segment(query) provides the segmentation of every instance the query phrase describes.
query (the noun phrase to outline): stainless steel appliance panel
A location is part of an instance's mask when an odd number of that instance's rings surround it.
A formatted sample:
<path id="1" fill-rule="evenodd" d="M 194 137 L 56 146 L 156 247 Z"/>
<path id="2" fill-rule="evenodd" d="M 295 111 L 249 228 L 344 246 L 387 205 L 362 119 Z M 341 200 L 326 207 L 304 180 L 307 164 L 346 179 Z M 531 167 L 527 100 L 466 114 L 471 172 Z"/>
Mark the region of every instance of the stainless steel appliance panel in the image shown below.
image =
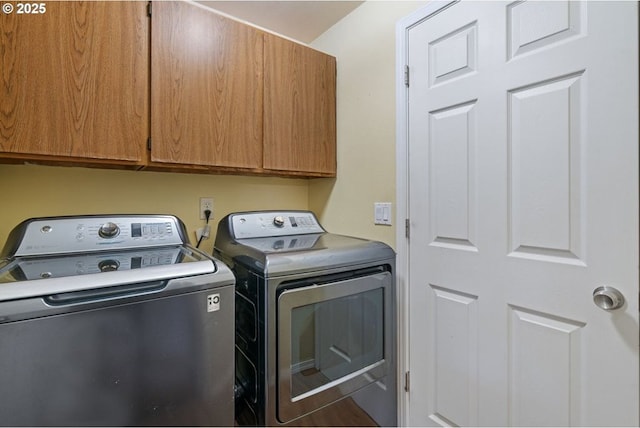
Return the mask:
<path id="1" fill-rule="evenodd" d="M 0 426 L 230 426 L 234 424 L 234 276 L 226 265 L 191 246 L 183 223 L 173 215 L 90 215 L 27 219 L 13 229 L 0 255 Z"/>
<path id="2" fill-rule="evenodd" d="M 233 373 L 229 365 L 233 358 L 233 285 L 164 297 L 148 296 L 128 297 L 126 303 L 108 302 L 71 305 L 62 314 L 54 307 L 50 316 L 40 310 L 34 311 L 35 318 L 23 312 L 23 320 L 0 323 L 0 424 L 7 426 L 229 426 L 233 425 Z M 42 298 L 31 303 L 6 301 L 0 303 L 0 314 L 16 312 L 10 306 L 35 307 L 41 306 Z M 208 300 L 214 294 L 219 303 L 218 311 L 207 311 Z"/>
<path id="3" fill-rule="evenodd" d="M 397 422 L 397 363 L 395 292 L 395 252 L 384 243 L 328 233 L 319 224 L 314 214 L 308 211 L 262 211 L 230 214 L 219 222 L 213 254 L 228 264 L 236 276 L 236 385 L 238 392 L 236 403 L 236 420 L 239 425 L 280 426 L 395 426 Z"/>

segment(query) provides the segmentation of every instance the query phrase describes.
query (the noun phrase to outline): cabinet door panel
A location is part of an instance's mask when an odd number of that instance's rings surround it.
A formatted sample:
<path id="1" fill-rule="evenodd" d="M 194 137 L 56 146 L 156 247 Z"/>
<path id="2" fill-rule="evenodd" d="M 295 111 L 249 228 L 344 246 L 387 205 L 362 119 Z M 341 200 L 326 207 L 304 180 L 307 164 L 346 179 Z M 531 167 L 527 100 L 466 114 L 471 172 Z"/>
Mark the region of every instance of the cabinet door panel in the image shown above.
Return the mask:
<path id="1" fill-rule="evenodd" d="M 0 155 L 34 155 L 122 161 L 141 163 L 148 133 L 148 21 L 145 2 L 72 2 L 46 2 L 44 13 L 36 14 L 0 13 Z"/>
<path id="2" fill-rule="evenodd" d="M 152 144 L 151 161 L 156 162 L 195 165 L 253 168 L 261 168 L 262 154 L 263 48 L 261 31 L 218 15 L 196 5 L 183 2 L 153 2 L 151 111 L 152 123 Z"/>
<path id="3" fill-rule="evenodd" d="M 276 36 L 265 34 L 265 102 L 264 169 L 317 173 L 321 175 L 336 175 L 336 58 Z"/>

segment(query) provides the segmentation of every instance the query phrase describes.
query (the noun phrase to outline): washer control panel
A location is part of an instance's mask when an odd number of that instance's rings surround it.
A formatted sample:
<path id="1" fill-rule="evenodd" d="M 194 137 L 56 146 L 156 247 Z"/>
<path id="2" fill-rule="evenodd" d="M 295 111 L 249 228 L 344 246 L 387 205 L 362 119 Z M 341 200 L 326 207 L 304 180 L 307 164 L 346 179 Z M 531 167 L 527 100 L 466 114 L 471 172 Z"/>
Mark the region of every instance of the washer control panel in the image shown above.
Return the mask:
<path id="1" fill-rule="evenodd" d="M 113 216 L 109 217 L 95 216 L 65 217 L 32 219 L 22 223 L 19 227 L 23 228 L 21 238 L 14 256 L 27 256 L 110 250 L 118 250 L 145 247 L 180 245 L 184 243 L 181 223 L 174 216 Z"/>
<path id="2" fill-rule="evenodd" d="M 261 238 L 265 237 L 284 236 L 318 233 L 326 232 L 320 225 L 313 212 L 307 211 L 262 211 L 258 212 L 237 213 L 231 216 L 233 235 L 234 239 Z"/>

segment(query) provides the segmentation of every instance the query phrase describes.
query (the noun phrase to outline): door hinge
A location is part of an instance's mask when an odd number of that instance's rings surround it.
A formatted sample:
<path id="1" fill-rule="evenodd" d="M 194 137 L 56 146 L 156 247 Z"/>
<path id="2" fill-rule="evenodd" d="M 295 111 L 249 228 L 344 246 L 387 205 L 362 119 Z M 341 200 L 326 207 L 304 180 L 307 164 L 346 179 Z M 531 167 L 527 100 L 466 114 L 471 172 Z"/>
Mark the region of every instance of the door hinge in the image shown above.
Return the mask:
<path id="1" fill-rule="evenodd" d="M 410 75 L 409 66 L 407 65 L 405 65 L 404 76 L 404 82 L 406 87 L 409 87 Z"/>
<path id="2" fill-rule="evenodd" d="M 411 391 L 410 390 L 410 371 L 406 371 L 408 372 L 405 372 L 405 379 L 404 390 L 407 392 Z"/>
<path id="3" fill-rule="evenodd" d="M 147 144 L 147 150 L 150 151 L 151 151 L 152 143 L 151 137 L 148 137 Z"/>
<path id="4" fill-rule="evenodd" d="M 152 2 L 148 2 L 147 9 L 147 14 L 150 18 L 152 14 Z"/>
<path id="5" fill-rule="evenodd" d="M 410 219 L 406 218 L 408 219 L 405 219 L 405 235 L 408 240 L 410 237 Z"/>

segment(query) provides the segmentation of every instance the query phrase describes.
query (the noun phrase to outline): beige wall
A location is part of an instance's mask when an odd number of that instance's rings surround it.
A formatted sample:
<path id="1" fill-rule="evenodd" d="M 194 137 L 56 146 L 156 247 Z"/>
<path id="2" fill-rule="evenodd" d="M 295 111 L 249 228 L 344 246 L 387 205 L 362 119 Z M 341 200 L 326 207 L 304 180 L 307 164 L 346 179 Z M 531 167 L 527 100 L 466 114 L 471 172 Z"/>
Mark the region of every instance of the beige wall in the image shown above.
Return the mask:
<path id="1" fill-rule="evenodd" d="M 391 1 L 369 0 L 314 41 L 311 46 L 337 57 L 337 116 L 338 170 L 337 179 L 317 179 L 310 182 L 310 208 L 319 215 L 324 226 L 332 232 L 354 235 L 383 241 L 394 247 L 395 243 L 395 228 L 399 223 L 395 216 L 395 59 L 395 23 L 428 2 L 424 1 Z M 373 225 L 374 202 L 393 202 L 393 227 Z"/>
<path id="2" fill-rule="evenodd" d="M 178 215 L 186 224 L 194 243 L 194 231 L 203 224 L 198 218 L 199 197 L 214 197 L 213 234 L 219 218 L 230 212 L 257 209 L 312 209 L 319 215 L 322 223 L 329 231 L 380 240 L 394 246 L 397 219 L 393 218 L 394 227 L 374 226 L 373 221 L 373 202 L 395 203 L 395 23 L 427 2 L 423 1 L 391 1 L 369 0 L 316 40 L 311 46 L 336 56 L 338 64 L 337 94 L 338 152 L 338 178 L 310 180 L 126 171 L 27 165 L 0 165 L 0 181 L 2 188 L 0 199 L 0 248 L 4 243 L 11 229 L 21 221 L 29 217 L 101 213 L 166 213 Z M 210 252 L 213 244 L 213 237 L 202 244 L 204 250 Z"/>
<path id="3" fill-rule="evenodd" d="M 224 215 L 234 211 L 261 209 L 308 209 L 308 180 L 292 179 L 128 171 L 25 165 L 0 165 L 0 248 L 2 248 L 11 229 L 21 221 L 31 217 L 84 214 L 114 213 L 173 214 L 181 218 L 189 230 L 191 241 L 195 243 L 195 230 L 203 225 L 204 221 L 199 220 L 199 197 L 212 197 L 214 201 L 214 215 L 211 239 L 203 241 L 201 248 L 207 252 L 211 253 L 217 223 Z"/>

